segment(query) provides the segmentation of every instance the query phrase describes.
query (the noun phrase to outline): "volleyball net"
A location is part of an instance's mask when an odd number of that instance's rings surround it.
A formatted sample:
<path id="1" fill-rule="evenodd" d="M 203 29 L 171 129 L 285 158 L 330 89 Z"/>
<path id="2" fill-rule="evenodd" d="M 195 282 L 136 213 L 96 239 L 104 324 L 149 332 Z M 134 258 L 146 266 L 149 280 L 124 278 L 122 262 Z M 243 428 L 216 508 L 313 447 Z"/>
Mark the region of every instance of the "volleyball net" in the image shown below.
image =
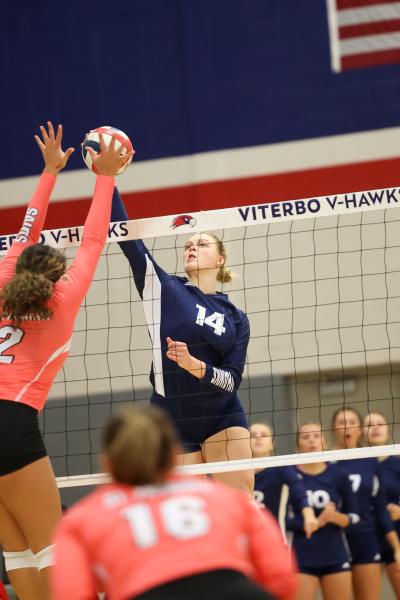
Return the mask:
<path id="1" fill-rule="evenodd" d="M 141 301 L 135 287 L 130 267 L 117 242 L 142 238 L 157 262 L 170 274 L 183 274 L 182 257 L 185 242 L 194 232 L 212 232 L 225 242 L 228 256 L 227 264 L 235 274 L 234 280 L 223 288 L 233 303 L 246 313 L 250 321 L 251 333 L 244 373 L 239 395 L 250 422 L 268 422 L 273 430 L 276 456 L 269 459 L 254 459 L 252 467 L 316 461 L 317 456 L 295 455 L 296 433 L 299 423 L 319 422 L 328 439 L 332 414 L 339 408 L 354 407 L 362 414 L 377 411 L 384 414 L 393 431 L 393 444 L 380 448 L 339 451 L 342 455 L 323 453 L 325 459 L 349 458 L 354 456 L 398 453 L 400 378 L 400 213 L 400 189 L 387 189 L 202 212 L 111 224 L 107 243 L 99 263 L 93 283 L 77 318 L 69 357 L 53 386 L 41 420 L 46 445 L 61 486 L 102 482 L 99 464 L 101 430 L 107 417 L 123 404 L 131 402 L 147 402 L 151 394 L 149 379 L 152 352 Z M 70 260 L 81 240 L 83 228 L 43 231 L 42 241 L 64 250 Z M 248 460 L 187 467 L 190 472 L 212 472 L 249 468 Z M 10 236 L 0 238 L 2 254 L 13 240 Z"/>

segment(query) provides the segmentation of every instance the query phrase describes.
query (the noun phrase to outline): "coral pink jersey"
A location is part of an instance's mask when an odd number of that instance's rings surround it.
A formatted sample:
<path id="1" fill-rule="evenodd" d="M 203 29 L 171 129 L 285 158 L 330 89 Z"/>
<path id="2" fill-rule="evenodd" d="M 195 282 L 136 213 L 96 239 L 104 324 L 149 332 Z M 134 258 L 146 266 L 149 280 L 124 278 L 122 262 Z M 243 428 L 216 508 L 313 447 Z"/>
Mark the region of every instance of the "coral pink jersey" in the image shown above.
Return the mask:
<path id="1" fill-rule="evenodd" d="M 238 571 L 253 579 L 277 598 L 287 600 L 293 597 L 296 590 L 296 574 L 288 549 L 283 543 L 280 531 L 272 516 L 259 510 L 243 493 L 206 479 L 175 475 L 163 485 L 134 487 L 115 483 L 101 487 L 67 512 L 57 530 L 55 538 L 55 565 L 53 575 L 53 600 L 88 600 L 96 597 L 95 589 L 105 589 L 107 600 L 126 600 L 155 587 L 176 579 L 217 569 L 230 569 Z"/>
<path id="2" fill-rule="evenodd" d="M 0 319 L 0 399 L 12 400 L 30 405 L 40 411 L 43 407 L 47 398 L 50 386 L 65 360 L 70 346 L 74 322 L 81 304 L 88 290 L 107 235 L 114 184 L 114 177 L 98 176 L 94 196 L 85 225 L 82 243 L 71 266 L 66 273 L 54 286 L 54 292 L 49 304 L 54 316 L 47 320 L 35 320 L 35 315 L 27 315 L 22 319 L 18 328 L 13 328 L 10 319 Z M 23 225 L 13 244 L 0 264 L 0 289 L 14 276 L 17 259 L 25 248 L 38 242 L 45 218 L 50 197 L 56 178 L 48 174 L 42 174 L 35 192 L 28 206 Z"/>

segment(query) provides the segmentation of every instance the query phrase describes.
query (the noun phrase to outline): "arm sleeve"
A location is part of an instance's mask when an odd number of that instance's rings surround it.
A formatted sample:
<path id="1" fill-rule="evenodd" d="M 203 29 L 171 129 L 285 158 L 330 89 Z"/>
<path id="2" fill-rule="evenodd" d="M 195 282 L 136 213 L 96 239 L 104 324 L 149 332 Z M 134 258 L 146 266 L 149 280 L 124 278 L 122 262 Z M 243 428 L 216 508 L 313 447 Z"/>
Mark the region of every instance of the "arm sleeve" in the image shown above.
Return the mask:
<path id="1" fill-rule="evenodd" d="M 281 470 L 281 479 L 284 484 L 288 485 L 290 494 L 291 502 L 300 510 L 306 507 L 310 507 L 307 497 L 306 489 L 303 481 L 301 477 L 294 468 L 290 467 L 283 467 Z"/>
<path id="2" fill-rule="evenodd" d="M 286 516 L 285 523 L 286 521 L 286 531 L 299 532 L 304 533 L 304 520 L 302 516 L 293 513 L 293 509 L 289 508 L 289 510 Z"/>
<path id="3" fill-rule="evenodd" d="M 22 226 L 11 247 L 0 264 L 0 287 L 2 286 L 14 276 L 16 263 L 19 256 L 25 248 L 38 242 L 44 223 L 47 212 L 50 197 L 56 181 L 56 176 L 44 173 L 40 177 L 38 184 L 27 208 Z"/>
<path id="4" fill-rule="evenodd" d="M 57 287 L 57 291 L 65 295 L 65 300 L 71 305 L 71 310 L 76 311 L 83 300 L 91 284 L 99 258 L 107 238 L 111 208 L 112 195 L 114 184 L 114 177 L 99 175 L 96 181 L 95 191 L 89 212 L 84 227 L 83 239 L 72 264 L 65 277 L 60 280 Z"/>
<path id="5" fill-rule="evenodd" d="M 93 574 L 93 570 L 88 553 L 79 537 L 75 527 L 70 523 L 68 517 L 64 517 L 56 533 L 55 542 L 55 563 L 52 569 L 52 596 L 53 600 L 63 600 L 70 598 L 76 600 L 94 600 L 98 598 L 96 588 L 96 582 Z"/>
<path id="6" fill-rule="evenodd" d="M 279 600 L 289 600 L 295 597 L 297 586 L 297 576 L 294 561 L 289 549 L 284 543 L 281 532 L 275 520 L 268 512 L 248 503 L 246 519 L 248 531 L 250 557 L 255 569 L 257 582 Z M 273 553 L 267 550 L 273 548 Z"/>
<path id="7" fill-rule="evenodd" d="M 373 482 L 372 501 L 373 506 L 376 520 L 379 526 L 384 533 L 387 533 L 394 530 L 394 525 L 389 513 L 387 509 L 387 503 L 386 494 L 384 490 L 381 485 L 380 480 L 377 474 L 375 474 Z"/>
<path id="8" fill-rule="evenodd" d="M 216 389 L 227 396 L 230 396 L 236 393 L 242 380 L 242 376 L 246 360 L 247 347 L 249 342 L 250 332 L 249 322 L 247 317 L 244 313 L 240 313 L 241 315 L 237 330 L 237 339 L 234 347 L 224 358 L 222 364 L 217 367 L 206 363 L 206 367 L 205 374 L 201 382 L 204 385 L 215 390 Z"/>
<path id="9" fill-rule="evenodd" d="M 135 283 L 137 289 L 141 298 L 143 299 L 143 294 L 146 281 L 146 276 L 149 272 L 154 270 L 159 280 L 170 277 L 155 261 L 149 252 L 142 240 L 128 240 L 130 241 L 119 242 L 119 246 L 128 260 L 131 268 Z M 115 186 L 113 196 L 111 218 L 111 222 L 129 221 L 129 217 L 117 188 Z"/>
<path id="10" fill-rule="evenodd" d="M 341 478 L 340 484 L 341 506 L 337 507 L 339 511 L 349 517 L 349 527 L 356 524 L 360 521 L 358 505 L 356 494 L 353 491 L 351 483 L 347 476 L 343 474 Z"/>

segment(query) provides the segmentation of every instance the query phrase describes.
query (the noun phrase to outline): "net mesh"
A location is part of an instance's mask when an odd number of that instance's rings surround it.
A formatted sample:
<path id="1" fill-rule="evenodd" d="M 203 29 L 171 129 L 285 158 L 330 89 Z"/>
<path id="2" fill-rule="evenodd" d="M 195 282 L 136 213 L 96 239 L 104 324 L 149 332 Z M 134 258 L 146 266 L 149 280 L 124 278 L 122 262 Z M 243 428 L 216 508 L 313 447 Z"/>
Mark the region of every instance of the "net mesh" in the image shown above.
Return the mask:
<path id="1" fill-rule="evenodd" d="M 233 303 L 244 311 L 250 320 L 251 334 L 245 371 L 239 394 L 250 422 L 267 421 L 274 429 L 276 454 L 288 455 L 294 452 L 295 433 L 299 423 L 310 420 L 320 422 L 324 431 L 329 431 L 331 416 L 335 410 L 344 406 L 354 406 L 363 414 L 377 410 L 383 413 L 392 427 L 394 442 L 399 437 L 400 287 L 400 214 L 395 203 L 388 208 L 376 210 L 349 210 L 347 214 L 299 218 L 288 215 L 282 220 L 253 220 L 238 228 L 236 220 L 225 219 L 227 226 L 213 231 L 226 243 L 229 265 L 236 275 L 232 283 L 223 287 Z M 151 393 L 149 377 L 152 353 L 143 311 L 128 263 L 116 243 L 109 242 L 104 249 L 93 283 L 77 319 L 69 358 L 53 385 L 47 405 L 41 416 L 46 445 L 58 477 L 99 473 L 100 432 L 105 420 L 121 403 L 147 401 Z M 193 230 L 187 226 L 182 234 L 176 228 L 166 231 L 164 218 L 152 220 L 153 237 L 146 236 L 146 244 L 158 263 L 169 273 L 182 274 L 182 253 L 185 242 Z M 205 213 L 205 219 L 219 226 L 220 222 Z M 68 247 L 65 251 L 70 259 L 76 252 Z M 139 227 L 133 238 L 145 229 Z M 158 224 L 162 233 L 157 237 Z"/>

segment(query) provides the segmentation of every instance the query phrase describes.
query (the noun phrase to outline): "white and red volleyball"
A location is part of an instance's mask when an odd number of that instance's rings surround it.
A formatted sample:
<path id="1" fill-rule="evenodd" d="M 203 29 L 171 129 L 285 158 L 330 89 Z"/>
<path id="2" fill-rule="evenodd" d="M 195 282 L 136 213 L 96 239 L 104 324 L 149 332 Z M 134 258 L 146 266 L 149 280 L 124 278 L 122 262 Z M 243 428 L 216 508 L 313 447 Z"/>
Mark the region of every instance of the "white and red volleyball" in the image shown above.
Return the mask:
<path id="1" fill-rule="evenodd" d="M 92 130 L 86 135 L 82 144 L 82 157 L 87 167 L 94 172 L 96 172 L 92 162 L 92 157 L 90 153 L 87 149 L 88 147 L 92 148 L 95 152 L 100 153 L 100 148 L 99 133 L 103 134 L 103 138 L 106 145 L 110 144 L 112 137 L 116 139 L 115 145 L 117 149 L 121 147 L 121 155 L 124 155 L 131 151 L 134 153 L 132 144 L 128 136 L 122 131 L 111 126 L 103 126 Z M 122 167 L 118 170 L 117 175 L 121 174 L 125 170 L 132 159 L 132 156 L 129 161 Z"/>

